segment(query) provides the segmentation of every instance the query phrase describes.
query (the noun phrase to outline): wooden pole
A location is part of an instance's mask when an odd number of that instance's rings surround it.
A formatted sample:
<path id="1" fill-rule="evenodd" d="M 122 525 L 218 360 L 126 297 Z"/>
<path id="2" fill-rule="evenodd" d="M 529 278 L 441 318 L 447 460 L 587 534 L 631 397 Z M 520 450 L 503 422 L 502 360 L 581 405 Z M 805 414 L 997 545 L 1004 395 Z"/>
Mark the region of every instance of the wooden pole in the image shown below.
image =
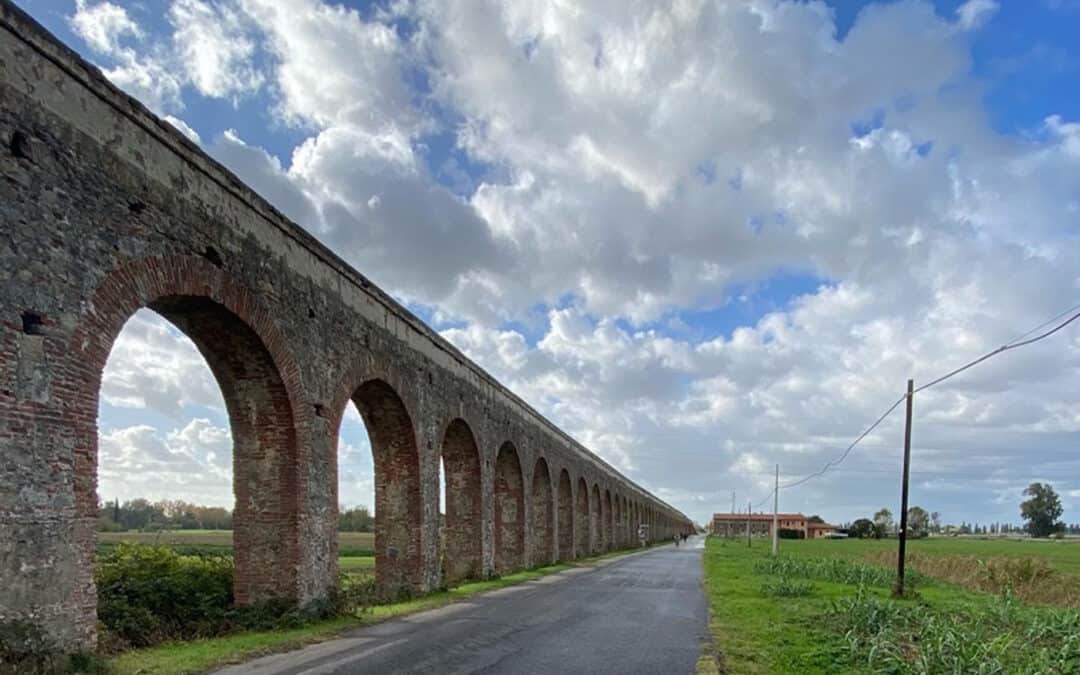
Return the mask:
<path id="1" fill-rule="evenodd" d="M 901 502 L 897 580 L 894 595 L 901 598 L 904 594 L 905 568 L 908 510 L 909 484 L 910 454 L 912 419 L 913 389 L 913 380 L 909 379 L 907 383 L 906 410 Z"/>
<path id="2" fill-rule="evenodd" d="M 752 501 L 748 500 L 748 513 L 746 529 L 747 540 L 748 548 L 751 547 L 751 517 Z"/>
<path id="3" fill-rule="evenodd" d="M 779 466 L 777 463 L 776 468 L 774 491 L 774 509 L 772 547 L 772 556 L 775 557 L 778 555 L 778 518 L 779 472 Z"/>

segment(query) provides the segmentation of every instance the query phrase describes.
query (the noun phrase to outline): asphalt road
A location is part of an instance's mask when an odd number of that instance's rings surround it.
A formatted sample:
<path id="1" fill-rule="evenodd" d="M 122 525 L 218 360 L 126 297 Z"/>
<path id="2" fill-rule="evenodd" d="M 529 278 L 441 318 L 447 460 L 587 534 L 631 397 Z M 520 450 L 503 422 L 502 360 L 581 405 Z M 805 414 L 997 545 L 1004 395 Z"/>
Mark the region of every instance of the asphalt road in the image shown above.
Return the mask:
<path id="1" fill-rule="evenodd" d="M 707 630 L 707 612 L 702 585 L 702 538 L 679 547 L 670 546 L 624 557 L 595 568 L 579 568 L 480 595 L 452 605 L 356 630 L 336 639 L 292 652 L 269 656 L 218 671 L 219 675 L 324 675 L 354 673 L 515 673 L 531 675 L 546 673 L 693 673 Z"/>

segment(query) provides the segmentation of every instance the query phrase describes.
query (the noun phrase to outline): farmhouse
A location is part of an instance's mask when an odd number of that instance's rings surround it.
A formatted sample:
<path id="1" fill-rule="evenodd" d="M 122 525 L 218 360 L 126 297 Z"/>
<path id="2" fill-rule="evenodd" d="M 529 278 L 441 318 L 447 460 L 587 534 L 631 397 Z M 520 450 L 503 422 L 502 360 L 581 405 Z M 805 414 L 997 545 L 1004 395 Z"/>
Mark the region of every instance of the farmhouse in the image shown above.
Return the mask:
<path id="1" fill-rule="evenodd" d="M 748 522 L 751 536 L 771 536 L 774 516 L 767 513 L 715 513 L 712 522 L 712 533 L 719 536 L 745 536 Z M 837 533 L 836 527 L 825 523 L 810 522 L 806 516 L 800 513 L 781 513 L 776 516 L 780 530 L 791 530 L 801 532 L 804 538 L 823 538 L 833 536 Z"/>

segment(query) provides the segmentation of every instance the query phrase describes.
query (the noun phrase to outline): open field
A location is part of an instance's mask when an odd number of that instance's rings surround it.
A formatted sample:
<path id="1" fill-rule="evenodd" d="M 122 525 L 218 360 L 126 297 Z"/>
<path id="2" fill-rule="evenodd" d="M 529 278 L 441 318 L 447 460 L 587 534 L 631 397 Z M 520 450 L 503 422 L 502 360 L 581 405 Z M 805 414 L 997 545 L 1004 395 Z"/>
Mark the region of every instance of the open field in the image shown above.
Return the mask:
<path id="1" fill-rule="evenodd" d="M 711 608 L 710 626 L 723 667 L 732 673 L 936 673 L 940 672 L 1045 673 L 1080 672 L 1080 610 L 1023 604 L 1010 594 L 977 591 L 924 576 L 917 580 L 915 598 L 891 600 L 892 569 L 879 565 L 897 545 L 896 540 L 876 541 L 843 540 L 781 541 L 781 560 L 770 563 L 768 541 L 755 540 L 751 549 L 743 541 L 709 538 L 705 559 L 706 586 Z M 984 567 L 986 562 L 1016 561 L 1015 568 L 1052 569 L 1040 583 L 1072 583 L 1080 578 L 1080 546 L 1069 543 L 943 539 L 910 542 L 909 550 L 925 559 Z"/>
<path id="2" fill-rule="evenodd" d="M 138 531 L 120 532 L 98 532 L 99 547 L 106 547 L 121 542 L 130 542 L 146 544 L 165 544 L 181 549 L 196 549 L 211 553 L 230 554 L 232 549 L 232 532 L 228 530 L 164 530 L 156 532 L 142 532 Z M 374 533 L 340 532 L 338 536 L 339 556 L 346 557 L 372 556 L 374 548 Z"/>

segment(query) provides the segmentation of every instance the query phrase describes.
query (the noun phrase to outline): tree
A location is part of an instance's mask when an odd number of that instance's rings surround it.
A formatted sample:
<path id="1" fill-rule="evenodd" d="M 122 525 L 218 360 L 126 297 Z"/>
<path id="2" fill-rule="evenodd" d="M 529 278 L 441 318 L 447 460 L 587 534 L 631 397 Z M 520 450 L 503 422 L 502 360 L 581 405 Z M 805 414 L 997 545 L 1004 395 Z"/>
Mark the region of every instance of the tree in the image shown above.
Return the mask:
<path id="1" fill-rule="evenodd" d="M 873 519 L 875 530 L 875 538 L 881 538 L 886 536 L 893 529 L 893 517 L 891 511 L 887 508 L 883 508 L 874 514 Z"/>
<path id="2" fill-rule="evenodd" d="M 871 520 L 864 518 L 860 518 L 853 522 L 848 529 L 849 536 L 860 539 L 867 538 L 875 537 L 875 525 Z"/>
<path id="3" fill-rule="evenodd" d="M 824 519 L 819 516 L 815 514 L 808 517 L 807 519 L 808 523 L 814 523 L 825 524 Z"/>
<path id="4" fill-rule="evenodd" d="M 922 538 L 927 537 L 930 519 L 929 514 L 922 508 L 918 506 L 914 506 L 908 509 L 907 520 L 908 536 L 914 538 Z"/>
<path id="5" fill-rule="evenodd" d="M 936 534 L 940 534 L 942 525 L 941 524 L 941 516 L 940 512 L 935 511 L 930 515 L 932 526 L 932 531 Z"/>
<path id="6" fill-rule="evenodd" d="M 342 508 L 339 512 L 338 531 L 345 532 L 373 532 L 374 520 L 366 506 L 360 506 L 350 509 Z"/>
<path id="7" fill-rule="evenodd" d="M 1021 515 L 1026 522 L 1026 528 L 1029 534 L 1034 537 L 1047 537 L 1061 530 L 1064 525 L 1058 520 L 1064 512 L 1059 497 L 1050 484 L 1036 482 L 1031 484 L 1024 490 L 1023 495 L 1031 498 L 1020 504 Z"/>

